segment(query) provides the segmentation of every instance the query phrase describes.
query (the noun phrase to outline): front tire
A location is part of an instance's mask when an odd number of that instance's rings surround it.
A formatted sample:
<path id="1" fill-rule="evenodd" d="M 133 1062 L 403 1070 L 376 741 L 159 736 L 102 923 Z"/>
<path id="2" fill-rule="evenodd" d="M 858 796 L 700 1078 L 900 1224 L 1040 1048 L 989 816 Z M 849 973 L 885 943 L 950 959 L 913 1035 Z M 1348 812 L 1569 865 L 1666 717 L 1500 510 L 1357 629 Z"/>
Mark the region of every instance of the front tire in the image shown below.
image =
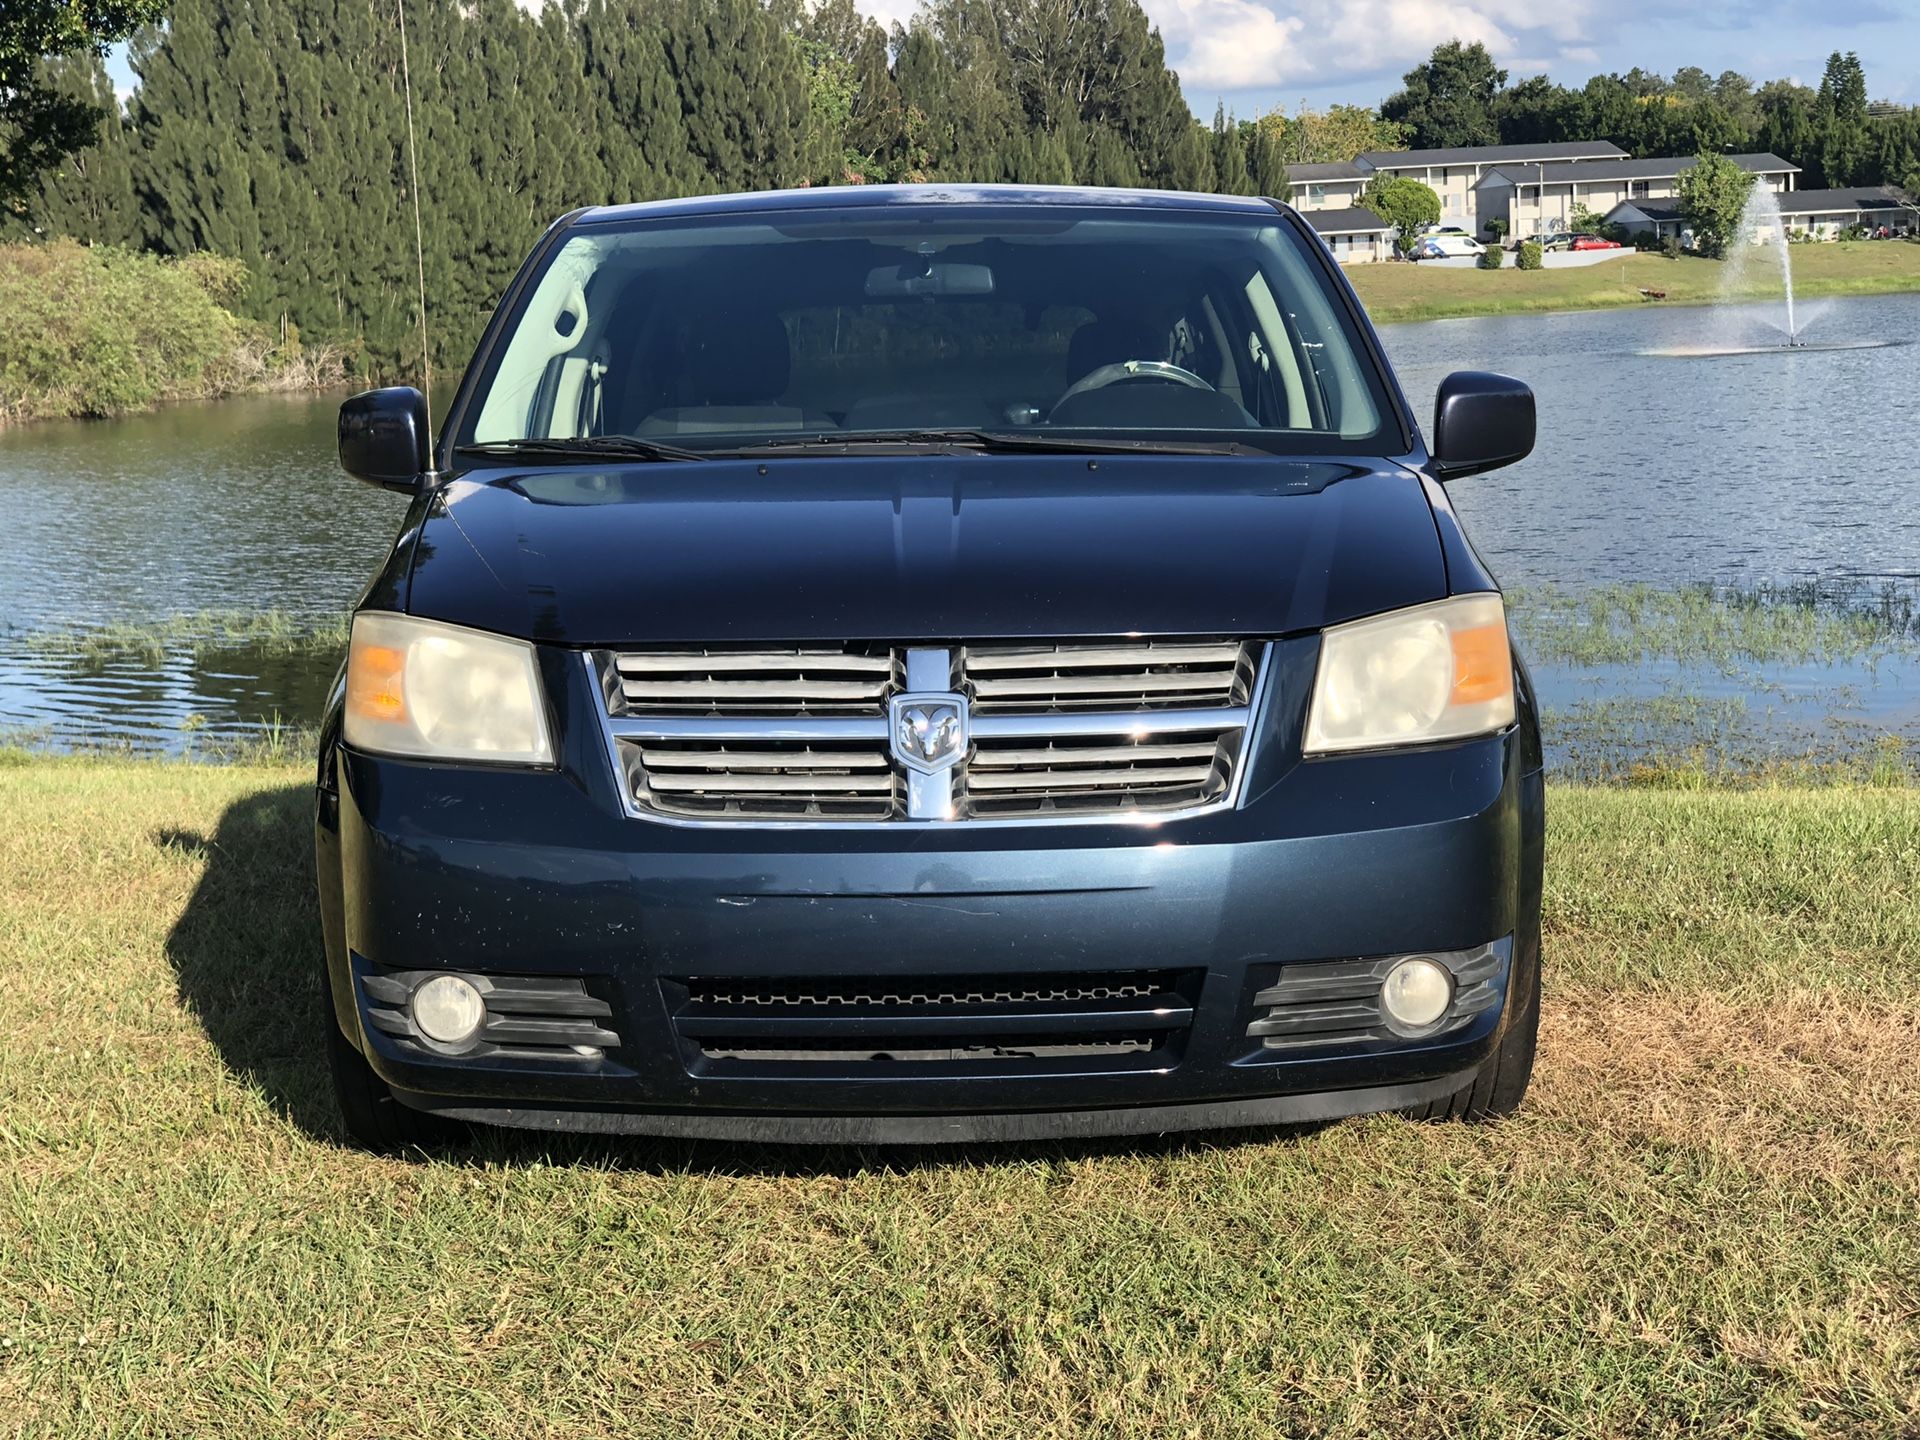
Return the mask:
<path id="1" fill-rule="evenodd" d="M 455 1145 L 469 1137 L 466 1127 L 458 1122 L 411 1108 L 396 1099 L 390 1087 L 375 1073 L 363 1054 L 341 1032 L 327 979 L 323 976 L 322 990 L 329 1068 L 346 1138 L 355 1146 L 380 1154 L 397 1154 L 411 1150 L 437 1149 Z"/>
<path id="2" fill-rule="evenodd" d="M 1541 967 L 1539 961 L 1539 942 L 1536 934 L 1525 967 L 1518 1007 L 1512 1012 L 1500 1042 L 1472 1083 L 1448 1096 L 1402 1111 L 1406 1118 L 1419 1121 L 1457 1121 L 1482 1124 L 1511 1114 L 1520 1106 L 1528 1088 L 1536 1054 L 1541 1002 Z"/>

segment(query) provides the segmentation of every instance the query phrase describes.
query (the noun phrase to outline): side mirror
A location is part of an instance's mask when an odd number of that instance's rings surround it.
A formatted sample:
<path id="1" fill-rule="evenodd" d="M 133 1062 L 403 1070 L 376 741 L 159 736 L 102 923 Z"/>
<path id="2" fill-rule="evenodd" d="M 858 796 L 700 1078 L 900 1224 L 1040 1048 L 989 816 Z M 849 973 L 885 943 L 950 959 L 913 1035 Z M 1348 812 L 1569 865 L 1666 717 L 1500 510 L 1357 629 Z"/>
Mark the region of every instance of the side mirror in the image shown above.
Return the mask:
<path id="1" fill-rule="evenodd" d="M 1441 383 L 1436 397 L 1431 472 L 1443 481 L 1507 466 L 1523 459 L 1533 450 L 1536 436 L 1536 407 L 1530 387 L 1515 379 L 1494 373 L 1465 371 L 1450 375 Z"/>
<path id="2" fill-rule="evenodd" d="M 338 450 L 342 469 L 358 480 L 392 490 L 410 492 L 417 490 L 430 466 L 430 442 L 426 401 L 420 390 L 411 387 L 389 387 L 356 394 L 341 404 L 338 423 Z"/>

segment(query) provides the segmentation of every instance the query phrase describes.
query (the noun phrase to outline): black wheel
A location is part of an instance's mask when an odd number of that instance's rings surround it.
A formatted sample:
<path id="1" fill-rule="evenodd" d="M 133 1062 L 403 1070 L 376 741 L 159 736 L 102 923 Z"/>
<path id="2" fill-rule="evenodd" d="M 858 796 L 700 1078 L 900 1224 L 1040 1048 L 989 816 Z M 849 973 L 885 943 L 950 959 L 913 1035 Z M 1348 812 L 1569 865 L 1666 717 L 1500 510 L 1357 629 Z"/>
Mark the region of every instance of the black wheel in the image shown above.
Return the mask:
<path id="1" fill-rule="evenodd" d="M 341 1032 L 327 980 L 323 974 L 322 990 L 329 1068 L 346 1135 L 353 1144 L 376 1153 L 393 1154 L 412 1149 L 436 1149 L 459 1143 L 469 1135 L 465 1125 L 409 1107 L 398 1101 L 362 1055 Z"/>
<path id="2" fill-rule="evenodd" d="M 1526 1093 L 1534 1064 L 1540 1015 L 1541 975 L 1538 934 L 1534 935 L 1529 953 L 1520 956 L 1522 971 L 1519 1004 L 1511 1014 L 1498 1047 L 1483 1066 L 1475 1081 L 1450 1095 L 1400 1112 L 1410 1119 L 1425 1121 L 1459 1121 L 1481 1123 L 1509 1115 L 1519 1107 Z"/>

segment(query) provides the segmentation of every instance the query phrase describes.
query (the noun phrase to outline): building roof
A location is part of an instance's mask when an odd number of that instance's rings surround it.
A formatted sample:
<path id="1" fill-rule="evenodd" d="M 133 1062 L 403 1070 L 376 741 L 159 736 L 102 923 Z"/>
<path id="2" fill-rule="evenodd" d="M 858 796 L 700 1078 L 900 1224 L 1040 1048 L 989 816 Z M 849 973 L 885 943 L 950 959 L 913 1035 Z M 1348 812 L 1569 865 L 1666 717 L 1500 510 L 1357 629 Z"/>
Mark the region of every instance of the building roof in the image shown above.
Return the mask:
<path id="1" fill-rule="evenodd" d="M 1428 166 L 1466 166 L 1480 164 L 1524 163 L 1621 159 L 1626 157 L 1626 151 L 1604 140 L 1366 152 L 1358 157 L 1359 162 L 1374 169 L 1399 169 Z"/>
<path id="2" fill-rule="evenodd" d="M 1676 199 L 1668 198 L 1659 200 L 1645 199 L 1622 201 L 1607 213 L 1606 219 L 1610 222 L 1623 211 L 1632 210 L 1648 220 L 1658 223 L 1684 223 L 1685 218 L 1678 207 L 1679 203 Z"/>
<path id="3" fill-rule="evenodd" d="M 1301 217 L 1317 232 L 1323 235 L 1333 234 L 1382 233 L 1392 230 L 1393 226 L 1379 217 L 1375 212 L 1363 207 L 1347 207 L 1335 209 L 1300 211 Z"/>
<path id="4" fill-rule="evenodd" d="M 1911 208 L 1914 202 L 1893 186 L 1862 186 L 1843 189 L 1821 189 L 1787 192 L 1776 197 L 1782 214 L 1800 215 L 1857 210 L 1884 210 L 1894 208 Z"/>
<path id="5" fill-rule="evenodd" d="M 1491 172 L 1512 183 L 1530 184 L 1671 179 L 1696 165 L 1697 156 L 1592 161 L 1583 163 L 1504 165 Z M 1752 173 L 1798 173 L 1800 168 L 1771 153 L 1727 155 L 1737 167 Z"/>
<path id="6" fill-rule="evenodd" d="M 1288 164 L 1287 169 L 1289 184 L 1294 185 L 1311 182 L 1365 180 L 1371 178 L 1372 170 L 1356 161 L 1328 163 Z"/>

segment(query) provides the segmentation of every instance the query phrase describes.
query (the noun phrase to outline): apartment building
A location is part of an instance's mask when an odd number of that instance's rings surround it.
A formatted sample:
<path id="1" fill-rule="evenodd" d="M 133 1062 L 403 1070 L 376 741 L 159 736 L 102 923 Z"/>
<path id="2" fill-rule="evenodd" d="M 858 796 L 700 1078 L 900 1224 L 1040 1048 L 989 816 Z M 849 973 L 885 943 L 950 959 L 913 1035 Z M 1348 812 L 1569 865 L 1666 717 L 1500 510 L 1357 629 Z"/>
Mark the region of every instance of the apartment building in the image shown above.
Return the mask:
<path id="1" fill-rule="evenodd" d="M 1474 187 L 1474 233 L 1483 233 L 1494 219 L 1506 221 L 1505 234 L 1519 238 L 1571 228 L 1574 215 L 1582 210 L 1606 217 L 1623 204 L 1671 199 L 1677 195 L 1680 176 L 1697 164 L 1696 156 L 1566 162 L 1509 163 L 1488 169 Z M 1756 177 L 1757 182 L 1782 195 L 1792 192 L 1800 168 L 1770 153 L 1728 156 L 1734 163 Z"/>

